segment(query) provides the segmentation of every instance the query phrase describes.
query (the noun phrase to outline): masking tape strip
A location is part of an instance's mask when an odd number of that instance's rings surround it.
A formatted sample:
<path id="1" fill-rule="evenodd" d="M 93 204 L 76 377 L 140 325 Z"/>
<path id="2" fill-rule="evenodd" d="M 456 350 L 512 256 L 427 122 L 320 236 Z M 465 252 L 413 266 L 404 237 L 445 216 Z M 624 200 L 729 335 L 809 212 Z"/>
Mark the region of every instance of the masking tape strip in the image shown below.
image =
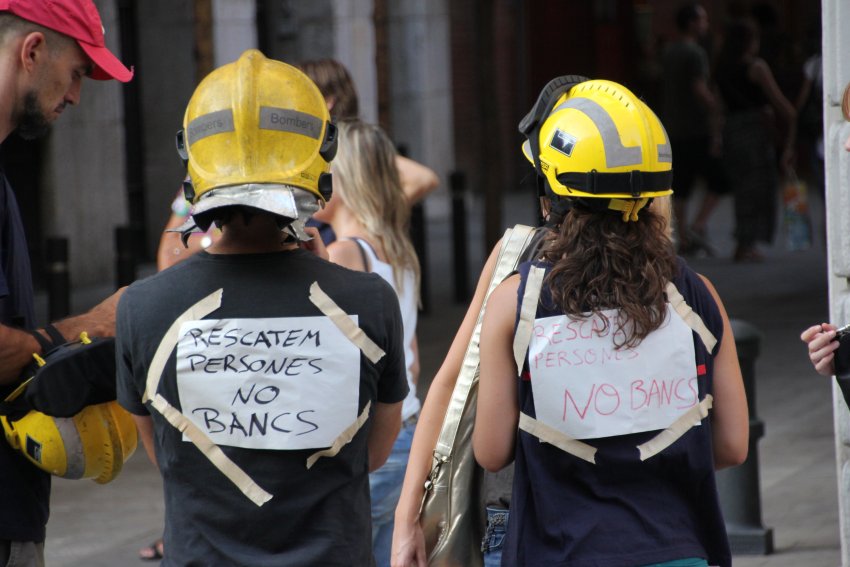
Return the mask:
<path id="1" fill-rule="evenodd" d="M 205 456 L 254 503 L 259 506 L 271 499 L 272 495 L 262 489 L 241 469 L 224 454 L 222 450 L 180 412 L 168 403 L 157 391 L 166 363 L 178 341 L 180 327 L 185 321 L 200 320 L 220 307 L 224 289 L 219 289 L 193 305 L 177 318 L 162 338 L 149 367 L 145 391 L 142 398 L 143 402 L 151 401 L 154 408 L 165 417 L 170 424 L 186 435 Z"/>
<path id="2" fill-rule="evenodd" d="M 521 412 L 519 419 L 519 428 L 536 437 L 542 442 L 549 443 L 574 456 L 595 465 L 595 458 L 596 448 L 581 441 L 572 438 L 562 432 L 555 429 L 545 424 L 526 414 Z"/>
<path id="3" fill-rule="evenodd" d="M 694 406 L 667 428 L 659 433 L 652 439 L 638 446 L 641 461 L 644 461 L 656 455 L 671 445 L 689 430 L 697 423 L 706 417 L 713 404 L 713 397 L 709 394 L 698 404 Z"/>
<path id="4" fill-rule="evenodd" d="M 537 308 L 545 274 L 545 270 L 536 266 L 531 266 L 529 272 L 522 301 L 519 320 L 514 338 L 513 348 L 517 371 L 522 372 L 525 356 L 529 346 Z"/>
<path id="5" fill-rule="evenodd" d="M 371 404 L 371 400 L 369 400 L 358 418 L 337 437 L 330 448 L 319 451 L 310 456 L 306 462 L 306 466 L 309 470 L 321 457 L 333 457 L 347 444 L 353 439 L 356 434 L 368 420 Z"/>
<path id="6" fill-rule="evenodd" d="M 142 398 L 143 403 L 147 402 L 156 392 L 167 361 L 176 345 L 179 339 L 179 331 L 182 324 L 187 321 L 200 320 L 220 307 L 223 293 L 223 289 L 219 289 L 193 305 L 178 317 L 169 328 L 163 337 L 151 361 L 148 372 L 145 391 Z"/>
<path id="7" fill-rule="evenodd" d="M 310 287 L 310 301 L 338 327 L 349 340 L 357 346 L 372 363 L 377 363 L 386 353 L 367 336 L 341 308 L 319 287 L 318 283 L 314 282 Z"/>
<path id="8" fill-rule="evenodd" d="M 264 490 L 259 486 L 214 443 L 194 424 L 175 408 L 168 403 L 160 394 L 156 394 L 152 400 L 152 404 L 168 421 L 172 425 L 189 438 L 192 442 L 211 462 L 222 473 L 239 488 L 241 492 L 255 504 L 261 506 L 272 498 L 272 495 Z"/>
<path id="9" fill-rule="evenodd" d="M 668 282 L 665 290 L 668 300 L 678 314 L 692 330 L 698 334 L 709 353 L 713 351 L 717 343 L 717 340 L 707 327 L 699 315 L 693 311 L 679 291 L 672 282 Z"/>

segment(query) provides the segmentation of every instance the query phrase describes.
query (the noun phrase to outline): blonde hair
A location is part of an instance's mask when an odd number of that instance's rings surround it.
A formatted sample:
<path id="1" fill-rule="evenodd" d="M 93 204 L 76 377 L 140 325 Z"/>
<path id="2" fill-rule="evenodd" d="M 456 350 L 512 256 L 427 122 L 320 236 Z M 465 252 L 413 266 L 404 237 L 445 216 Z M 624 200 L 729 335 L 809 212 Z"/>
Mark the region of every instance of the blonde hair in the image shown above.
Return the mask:
<path id="1" fill-rule="evenodd" d="M 380 127 L 354 119 L 340 121 L 337 125 L 339 129 L 339 149 L 330 167 L 335 179 L 334 198 L 340 198 L 361 225 L 370 238 L 380 243 L 388 262 L 392 267 L 397 290 L 402 291 L 404 270 L 412 270 L 415 276 L 415 297 L 419 297 L 420 265 L 408 233 L 410 205 L 402 189 L 395 161 L 396 151 L 392 143 Z"/>

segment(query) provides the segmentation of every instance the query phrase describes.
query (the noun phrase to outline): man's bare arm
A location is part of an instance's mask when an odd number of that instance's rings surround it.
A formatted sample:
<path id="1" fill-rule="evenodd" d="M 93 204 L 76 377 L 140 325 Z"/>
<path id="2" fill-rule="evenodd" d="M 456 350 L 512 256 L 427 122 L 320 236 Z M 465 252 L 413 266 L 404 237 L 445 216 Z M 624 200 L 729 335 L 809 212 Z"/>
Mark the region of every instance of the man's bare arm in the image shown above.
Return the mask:
<path id="1" fill-rule="evenodd" d="M 28 332 L 0 324 L 0 384 L 9 384 L 18 379 L 25 366 L 31 362 L 33 354 L 43 354 L 41 343 Z M 74 340 L 84 331 L 94 337 L 110 337 L 115 335 L 115 311 L 119 298 L 125 289 L 121 288 L 111 296 L 87 312 L 80 315 L 57 321 L 52 324 L 66 341 Z M 48 342 L 54 341 L 49 334 L 41 328 L 36 331 Z"/>

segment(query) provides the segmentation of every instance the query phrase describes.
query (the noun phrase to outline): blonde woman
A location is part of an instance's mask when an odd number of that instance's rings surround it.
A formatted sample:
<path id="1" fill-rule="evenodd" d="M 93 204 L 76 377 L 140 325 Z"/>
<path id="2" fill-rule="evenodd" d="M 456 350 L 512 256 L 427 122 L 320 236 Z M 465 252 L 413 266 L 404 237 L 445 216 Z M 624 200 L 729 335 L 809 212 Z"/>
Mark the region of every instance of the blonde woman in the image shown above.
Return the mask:
<path id="1" fill-rule="evenodd" d="M 323 210 L 314 215 L 315 219 L 331 225 L 338 239 L 326 248 L 331 261 L 356 271 L 373 272 L 388 282 L 397 293 L 402 314 L 407 375 L 410 392 L 404 402 L 402 412 L 402 428 L 385 465 L 370 475 L 372 502 L 373 544 L 377 566 L 388 566 L 395 511 L 404 477 L 420 403 L 415 394 L 419 368 L 416 330 L 420 272 L 418 260 L 407 232 L 410 206 L 403 192 L 395 162 L 396 154 L 393 144 L 379 127 L 356 120 L 344 120 L 339 123 L 339 150 L 332 164 L 334 194 Z"/>

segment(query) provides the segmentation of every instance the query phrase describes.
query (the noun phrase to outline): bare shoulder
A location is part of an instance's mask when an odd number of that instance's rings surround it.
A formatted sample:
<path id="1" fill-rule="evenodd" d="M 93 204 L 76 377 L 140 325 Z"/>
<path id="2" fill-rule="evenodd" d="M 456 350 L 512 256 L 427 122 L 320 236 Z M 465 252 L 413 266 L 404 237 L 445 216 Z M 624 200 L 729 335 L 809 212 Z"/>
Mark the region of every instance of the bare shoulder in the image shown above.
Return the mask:
<path id="1" fill-rule="evenodd" d="M 507 278 L 496 287 L 490 296 L 487 303 L 487 313 L 502 314 L 509 314 L 512 318 L 516 311 L 520 278 L 519 274 L 515 274 Z"/>
<path id="2" fill-rule="evenodd" d="M 360 248 L 356 242 L 349 240 L 336 240 L 327 247 L 327 251 L 331 262 L 350 269 L 358 271 L 365 271 L 365 268 Z"/>

